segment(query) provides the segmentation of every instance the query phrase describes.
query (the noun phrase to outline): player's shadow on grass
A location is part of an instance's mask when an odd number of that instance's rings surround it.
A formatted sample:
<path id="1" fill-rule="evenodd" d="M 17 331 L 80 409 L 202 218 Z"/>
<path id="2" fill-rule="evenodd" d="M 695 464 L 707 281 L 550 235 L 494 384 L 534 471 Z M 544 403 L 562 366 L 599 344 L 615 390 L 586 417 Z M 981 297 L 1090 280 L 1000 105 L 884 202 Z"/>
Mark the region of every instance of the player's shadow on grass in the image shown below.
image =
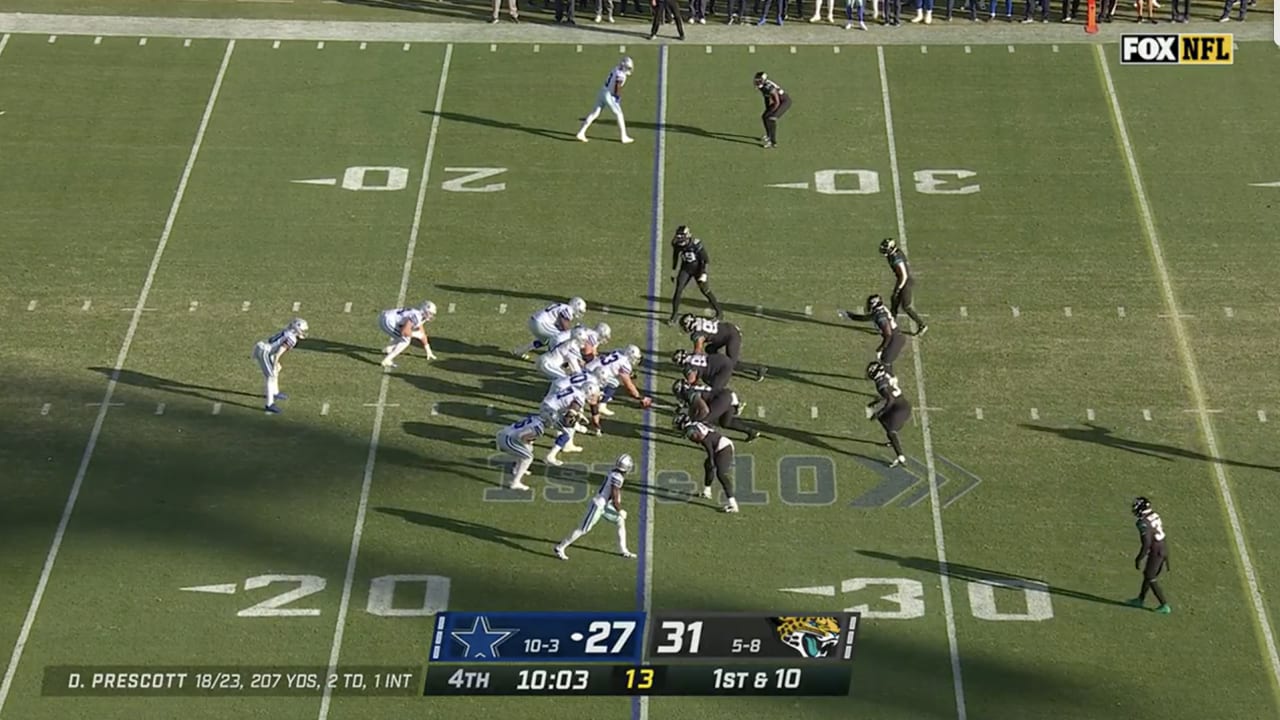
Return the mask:
<path id="1" fill-rule="evenodd" d="M 437 284 L 436 287 L 447 292 L 455 292 L 473 295 L 489 295 L 495 298 L 513 298 L 533 301 L 527 309 L 528 314 L 516 311 L 519 318 L 517 322 L 521 322 L 536 310 L 549 303 L 565 302 L 569 297 L 564 294 L 552 294 L 506 289 Z M 588 312 L 599 316 L 601 320 L 607 320 L 608 315 L 601 312 L 602 307 L 609 307 L 609 314 L 615 314 L 646 319 L 650 318 L 651 314 L 648 309 L 623 306 L 587 297 Z"/>
<path id="2" fill-rule="evenodd" d="M 1220 463 L 1231 466 L 1280 472 L 1280 466 L 1264 465 L 1213 457 L 1202 453 L 1171 445 L 1128 439 L 1116 436 L 1111 429 L 1089 423 L 1081 427 L 1071 427 L 1059 428 L 1024 423 L 1019 425 L 1025 429 L 1057 435 L 1064 439 L 1090 443 L 1167 461 L 1186 459 L 1212 463 Z"/>
<path id="3" fill-rule="evenodd" d="M 492 345 L 475 345 L 453 338 L 433 334 L 430 339 L 431 346 L 444 361 L 460 355 L 477 356 L 510 357 L 510 353 Z"/>
<path id="4" fill-rule="evenodd" d="M 754 136 L 707 130 L 700 127 L 675 123 L 667 123 L 661 126 L 652 122 L 638 121 L 632 121 L 628 124 L 632 127 L 655 131 L 662 127 L 668 132 L 672 132 L 702 138 L 731 143 L 754 145 L 760 144 L 758 138 Z"/>
<path id="5" fill-rule="evenodd" d="M 537 408 L 533 407 L 528 408 L 528 412 L 512 409 L 502 409 L 474 403 L 443 401 L 434 405 L 433 409 L 441 416 L 471 421 L 476 421 L 493 424 L 495 433 L 499 425 L 510 424 L 530 413 L 537 414 Z M 489 438 L 491 444 L 492 438 Z"/>
<path id="6" fill-rule="evenodd" d="M 358 346 L 343 342 L 314 337 L 308 337 L 296 346 L 299 350 L 342 355 L 362 363 L 378 366 L 380 361 L 373 358 L 381 356 L 381 351 L 364 346 Z"/>
<path id="7" fill-rule="evenodd" d="M 776 309 L 739 303 L 721 301 L 720 305 L 728 320 L 741 328 L 744 320 L 761 319 L 778 322 L 802 322 L 830 327 L 847 328 L 851 325 L 847 322 L 840 323 L 831 322 L 800 312 Z M 688 312 L 704 314 L 710 311 L 710 306 L 702 297 L 692 297 L 687 290 L 682 300 L 681 314 Z M 638 297 L 647 302 L 657 302 L 664 312 L 669 312 L 669 298 L 645 294 Z M 670 284 L 664 277 L 664 285 L 669 288 Z M 698 295 L 695 288 L 692 295 Z"/>
<path id="8" fill-rule="evenodd" d="M 511 130 L 554 140 L 569 142 L 577 142 L 575 132 L 532 127 L 516 122 L 511 122 L 462 113 L 447 111 L 441 111 L 437 114 L 435 110 L 421 110 L 422 114 L 439 117 L 445 120 L 499 129 Z"/>
<path id="9" fill-rule="evenodd" d="M 412 373 L 396 370 L 391 373 L 394 378 L 402 380 L 417 389 L 425 392 L 432 396 L 471 398 L 487 402 L 497 407 L 506 407 L 513 399 L 540 400 L 542 396 L 536 387 L 529 385 L 519 385 L 505 380 L 499 384 L 491 383 L 476 387 L 460 384 L 429 373 L 424 374 Z M 430 404 L 430 399 L 421 401 L 426 405 Z"/>
<path id="10" fill-rule="evenodd" d="M 122 384 L 191 397 L 213 402 L 259 410 L 261 406 L 230 401 L 220 396 L 263 397 L 260 393 L 244 392 L 222 388 L 185 383 L 122 368 L 117 379 Z M 115 371 L 111 368 L 94 366 L 87 369 L 101 374 L 109 379 Z"/>
<path id="11" fill-rule="evenodd" d="M 413 421 L 403 422 L 403 429 L 407 434 L 426 439 L 466 447 L 492 447 L 494 443 L 493 438 L 468 429 L 449 425 L 442 425 Z"/>
<path id="12" fill-rule="evenodd" d="M 377 512 L 402 519 L 410 523 L 470 537 L 481 541 L 493 543 L 518 551 L 551 558 L 556 557 L 550 550 L 558 540 L 524 534 L 500 529 L 493 526 L 417 511 L 398 508 L 377 507 Z M 539 551 L 525 545 L 529 543 L 535 543 L 546 548 L 546 551 Z M 586 546 L 574 548 L 580 551 L 607 552 Z"/>
<path id="13" fill-rule="evenodd" d="M 1024 581 L 1044 585 L 1051 595 L 1121 607 L 1128 607 L 1124 602 L 1081 591 L 1073 590 L 1054 586 L 1038 578 L 996 571 L 950 562 L 946 564 L 945 570 L 937 560 L 918 557 L 908 557 L 868 550 L 859 550 L 859 554 L 876 559 L 896 562 L 903 567 L 927 572 L 960 580 L 994 585 L 1001 580 L 1009 580 Z"/>

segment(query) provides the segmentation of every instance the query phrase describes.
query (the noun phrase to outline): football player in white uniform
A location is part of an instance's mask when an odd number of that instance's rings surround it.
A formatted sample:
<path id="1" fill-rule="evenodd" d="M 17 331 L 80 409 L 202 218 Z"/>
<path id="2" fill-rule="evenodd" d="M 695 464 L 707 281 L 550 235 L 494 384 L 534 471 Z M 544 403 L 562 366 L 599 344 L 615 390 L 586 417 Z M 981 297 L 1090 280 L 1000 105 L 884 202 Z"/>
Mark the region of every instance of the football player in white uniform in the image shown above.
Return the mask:
<path id="1" fill-rule="evenodd" d="M 297 342 L 305 337 L 309 328 L 307 322 L 301 318 L 294 318 L 286 327 L 267 339 L 256 343 L 252 353 L 252 357 L 263 374 L 265 381 L 265 411 L 278 415 L 283 410 L 276 405 L 276 400 L 287 400 L 289 396 L 279 391 L 279 377 L 281 370 L 281 359 L 284 353 L 296 346 Z"/>
<path id="2" fill-rule="evenodd" d="M 600 322 L 593 329 L 582 324 L 575 326 L 575 330 L 580 328 L 586 333 L 582 351 L 584 362 L 589 362 L 597 356 L 601 347 L 611 339 L 611 328 L 606 322 Z"/>
<path id="3" fill-rule="evenodd" d="M 635 141 L 628 135 L 622 108 L 620 95 L 623 87 L 634 69 L 633 60 L 629 57 L 623 57 L 616 67 L 612 69 L 604 85 L 599 91 L 596 105 L 583 121 L 582 125 L 576 136 L 581 142 L 588 142 L 586 132 L 605 108 L 609 109 L 616 118 L 623 144 L 628 144 Z"/>
<path id="4" fill-rule="evenodd" d="M 556 303 L 549 305 L 530 316 L 527 326 L 534 339 L 529 345 L 514 350 L 513 354 L 527 360 L 533 351 L 544 348 L 554 347 L 553 342 L 564 332 L 570 330 L 572 323 L 586 312 L 587 308 L 586 302 L 580 297 L 574 297 L 563 303 Z"/>
<path id="5" fill-rule="evenodd" d="M 625 522 L 627 515 L 621 504 L 621 489 L 624 483 L 626 474 L 633 470 L 634 462 L 629 454 L 622 454 L 615 461 L 613 469 L 609 472 L 595 494 L 588 502 L 587 510 L 579 526 L 567 537 L 555 546 L 554 550 L 557 557 L 563 560 L 569 559 L 564 550 L 588 532 L 603 518 L 616 524 L 619 553 L 626 558 L 637 557 L 627 549 Z"/>
<path id="6" fill-rule="evenodd" d="M 603 395 L 597 410 L 600 415 L 611 416 L 616 414 L 606 406 L 613 398 L 619 385 L 625 387 L 629 395 L 640 402 L 642 408 L 649 408 L 652 404 L 651 398 L 642 396 L 633 382 L 634 368 L 641 358 L 641 351 L 636 345 L 629 345 L 625 348 L 611 351 L 594 359 L 585 366 L 584 371 L 593 375 L 603 388 Z"/>
<path id="7" fill-rule="evenodd" d="M 382 330 L 392 338 L 392 342 L 383 349 L 385 356 L 381 363 L 384 368 L 395 368 L 394 359 L 411 345 L 412 340 L 416 339 L 420 341 L 425 351 L 428 360 L 436 360 L 423 325 L 434 319 L 437 309 L 432 301 L 424 301 L 420 306 L 386 310 L 381 313 L 379 323 Z"/>
<path id="8" fill-rule="evenodd" d="M 584 363 L 584 348 L 588 340 L 588 330 L 581 326 L 577 326 L 569 333 L 567 338 L 558 343 L 540 357 L 537 362 L 539 372 L 550 380 L 554 381 L 580 372 Z"/>
<path id="9" fill-rule="evenodd" d="M 557 424 L 560 431 L 553 446 L 544 459 L 548 464 L 558 466 L 564 463 L 557 458 L 560 452 L 581 452 L 581 448 L 572 442 L 576 433 L 588 430 L 582 419 L 583 411 L 596 406 L 600 396 L 600 387 L 594 377 L 580 373 L 556 381 L 540 406 L 543 419 Z M 591 420 L 598 429 L 600 418 L 596 414 Z"/>
<path id="10" fill-rule="evenodd" d="M 498 451 L 514 459 L 512 470 L 512 481 L 509 487 L 515 490 L 529 490 L 528 486 L 523 483 L 523 479 L 527 474 L 533 461 L 533 443 L 546 432 L 544 420 L 537 415 L 529 415 L 518 421 L 499 430 L 496 436 L 496 444 Z"/>

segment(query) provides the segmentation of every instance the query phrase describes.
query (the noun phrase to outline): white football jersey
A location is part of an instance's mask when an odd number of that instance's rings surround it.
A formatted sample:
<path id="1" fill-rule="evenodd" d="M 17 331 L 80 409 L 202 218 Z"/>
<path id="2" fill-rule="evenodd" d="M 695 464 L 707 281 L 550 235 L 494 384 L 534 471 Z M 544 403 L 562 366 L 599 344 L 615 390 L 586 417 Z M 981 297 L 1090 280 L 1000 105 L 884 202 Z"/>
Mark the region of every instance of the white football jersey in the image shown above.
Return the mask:
<path id="1" fill-rule="evenodd" d="M 559 367 L 563 365 L 569 365 L 575 368 L 580 367 L 582 360 L 582 345 L 573 339 L 566 339 L 553 347 L 544 357 L 555 367 Z"/>
<path id="2" fill-rule="evenodd" d="M 617 97 L 629 77 L 630 73 L 620 65 L 613 68 L 605 83 L 604 88 L 611 94 Z"/>
<path id="3" fill-rule="evenodd" d="M 565 377 L 554 380 L 551 385 L 548 397 L 557 392 L 567 389 L 573 389 L 581 393 L 585 403 L 586 393 L 586 386 L 591 380 L 591 376 L 585 372 L 579 372 Z"/>
<path id="4" fill-rule="evenodd" d="M 557 419 L 576 403 L 580 406 L 585 406 L 586 402 L 585 392 L 579 387 L 567 387 L 557 389 L 553 387 L 542 402 L 542 409 Z"/>
<path id="5" fill-rule="evenodd" d="M 567 303 L 554 303 L 535 313 L 534 318 L 535 322 L 539 322 L 546 321 L 553 325 L 560 320 L 571 321 L 573 318 L 573 311 Z"/>
<path id="6" fill-rule="evenodd" d="M 595 375 L 599 382 L 606 385 L 617 385 L 620 375 L 633 375 L 632 362 L 623 349 L 618 349 L 597 357 L 585 366 L 584 371 Z"/>
<path id="7" fill-rule="evenodd" d="M 291 327 L 286 327 L 265 341 L 268 347 L 268 355 L 274 358 L 278 354 L 295 347 L 299 339 L 297 331 Z"/>
<path id="8" fill-rule="evenodd" d="M 514 423 L 507 426 L 500 431 L 500 436 L 509 437 L 518 441 L 521 436 L 530 432 L 534 432 L 535 436 L 540 437 L 546 432 L 546 428 L 540 416 L 536 415 L 529 415 Z"/>
<path id="9" fill-rule="evenodd" d="M 384 314 L 393 316 L 393 325 L 398 329 L 407 322 L 411 323 L 411 329 L 416 330 L 421 328 L 425 321 L 425 317 L 421 311 L 417 308 L 401 308 L 388 310 Z"/>
<path id="10" fill-rule="evenodd" d="M 610 471 L 599 487 L 594 497 L 600 500 L 607 502 L 611 500 L 612 496 L 612 490 L 616 487 L 620 489 L 624 483 L 624 476 L 615 469 Z"/>

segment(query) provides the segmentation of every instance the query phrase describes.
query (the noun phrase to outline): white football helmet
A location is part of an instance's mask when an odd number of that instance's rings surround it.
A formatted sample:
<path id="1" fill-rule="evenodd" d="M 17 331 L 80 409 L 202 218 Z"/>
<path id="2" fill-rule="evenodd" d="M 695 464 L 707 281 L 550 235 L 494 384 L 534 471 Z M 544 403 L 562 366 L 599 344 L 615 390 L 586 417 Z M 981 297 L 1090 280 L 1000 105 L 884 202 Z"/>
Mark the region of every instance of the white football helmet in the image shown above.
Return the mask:
<path id="1" fill-rule="evenodd" d="M 588 339 L 588 330 L 583 326 L 575 326 L 570 333 L 570 339 L 580 344 L 585 344 Z"/>
<path id="2" fill-rule="evenodd" d="M 596 326 L 595 331 L 599 337 L 601 344 L 611 339 L 611 328 L 607 323 L 601 322 Z"/>
<path id="3" fill-rule="evenodd" d="M 434 302 L 429 301 L 425 301 L 420 305 L 419 309 L 423 314 L 425 320 L 429 321 L 433 319 L 437 312 L 437 307 Z"/>
<path id="4" fill-rule="evenodd" d="M 634 462 L 632 457 L 628 454 L 624 453 L 624 454 L 619 455 L 615 461 L 614 469 L 623 474 L 628 473 L 634 469 Z"/>
<path id="5" fill-rule="evenodd" d="M 572 297 L 568 302 L 568 304 L 574 317 L 581 317 L 587 310 L 587 305 L 584 299 L 580 297 Z"/>
<path id="6" fill-rule="evenodd" d="M 309 327 L 307 321 L 301 318 L 295 318 L 290 322 L 289 327 L 295 331 L 300 337 L 304 337 L 308 333 Z"/>
<path id="7" fill-rule="evenodd" d="M 634 72 L 634 64 L 633 59 L 629 56 L 624 56 L 619 63 L 619 67 L 623 68 L 626 72 Z"/>
<path id="8" fill-rule="evenodd" d="M 642 356 L 641 350 L 636 345 L 632 344 L 625 347 L 625 352 L 628 358 L 634 363 L 639 362 Z"/>
<path id="9" fill-rule="evenodd" d="M 590 376 L 584 385 L 583 389 L 589 403 L 597 400 L 602 395 L 602 388 L 597 378 Z"/>

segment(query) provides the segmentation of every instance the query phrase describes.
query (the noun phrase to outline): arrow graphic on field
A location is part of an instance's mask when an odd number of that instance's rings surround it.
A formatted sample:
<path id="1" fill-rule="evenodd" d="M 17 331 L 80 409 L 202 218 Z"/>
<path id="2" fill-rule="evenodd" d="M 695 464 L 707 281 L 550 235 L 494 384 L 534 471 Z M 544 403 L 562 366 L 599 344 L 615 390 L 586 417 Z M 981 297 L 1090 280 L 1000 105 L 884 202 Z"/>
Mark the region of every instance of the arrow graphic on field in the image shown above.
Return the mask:
<path id="1" fill-rule="evenodd" d="M 905 465 L 891 468 L 877 461 L 858 457 L 860 463 L 880 475 L 882 479 L 880 483 L 851 502 L 850 507 L 874 508 L 887 506 L 915 486 L 919 485 L 914 491 L 906 495 L 899 505 L 903 507 L 912 507 L 924 501 L 929 495 L 927 466 L 917 458 L 908 457 Z M 948 492 L 959 489 L 942 504 L 943 509 L 948 507 L 983 482 L 980 478 L 939 454 L 937 458 L 940 464 L 945 465 L 955 477 L 949 477 L 941 471 L 936 473 L 939 492 L 946 486 Z"/>
<path id="2" fill-rule="evenodd" d="M 291 183 L 298 184 L 329 186 L 336 186 L 337 182 L 337 178 L 317 178 L 315 179 L 303 179 L 290 181 Z"/>
<path id="3" fill-rule="evenodd" d="M 795 189 L 809 189 L 809 183 L 805 182 L 797 182 L 795 183 L 779 183 L 766 185 L 766 187 L 774 188 Z"/>
<path id="4" fill-rule="evenodd" d="M 835 586 L 814 586 L 812 587 L 788 588 L 779 589 L 780 592 L 785 592 L 798 594 L 813 595 L 829 597 L 834 597 L 835 593 Z"/>
<path id="5" fill-rule="evenodd" d="M 1280 180 L 1275 182 L 1257 183 L 1251 183 L 1250 185 L 1254 187 L 1280 187 Z"/>
<path id="6" fill-rule="evenodd" d="M 193 586 L 180 588 L 181 591 L 208 593 L 217 594 L 234 594 L 238 587 L 236 583 L 229 583 L 227 584 L 218 584 L 198 586 Z"/>

